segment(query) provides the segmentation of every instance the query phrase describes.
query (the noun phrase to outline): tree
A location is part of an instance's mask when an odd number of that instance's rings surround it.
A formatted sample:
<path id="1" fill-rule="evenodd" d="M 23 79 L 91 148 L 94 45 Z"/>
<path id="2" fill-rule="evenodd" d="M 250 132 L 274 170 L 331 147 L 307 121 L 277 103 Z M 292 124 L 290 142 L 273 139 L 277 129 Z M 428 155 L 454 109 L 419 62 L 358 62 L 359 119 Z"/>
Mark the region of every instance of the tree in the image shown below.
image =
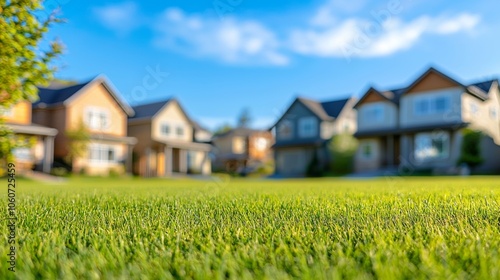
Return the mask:
<path id="1" fill-rule="evenodd" d="M 87 150 L 88 145 L 90 141 L 90 133 L 88 129 L 82 121 L 80 121 L 78 126 L 74 129 L 66 131 L 66 135 L 69 140 L 69 149 L 67 157 L 65 160 L 71 165 L 74 160 L 78 158 L 84 157 Z"/>
<path id="2" fill-rule="evenodd" d="M 251 122 L 252 122 L 252 118 L 250 112 L 251 111 L 247 108 L 244 108 L 240 114 L 237 121 L 238 127 L 249 127 Z"/>
<path id="3" fill-rule="evenodd" d="M 43 8 L 40 1 L 22 0 L 17 1 L 9 0 L 0 0 L 0 106 L 0 110 L 6 110 L 21 101 L 27 100 L 34 102 L 37 98 L 37 86 L 46 84 L 52 78 L 56 68 L 49 64 L 62 53 L 62 46 L 57 40 L 50 43 L 47 51 L 40 48 L 44 35 L 52 24 L 60 21 L 53 13 L 45 19 L 41 19 L 40 15 Z M 12 150 L 17 146 L 12 131 L 5 126 L 5 120 L 0 117 L 0 154 L 3 160 L 8 162 L 12 160 Z"/>
<path id="4" fill-rule="evenodd" d="M 352 172 L 353 170 L 354 157 L 358 146 L 358 142 L 353 136 L 347 133 L 344 133 L 333 136 L 329 144 L 329 148 L 331 157 L 331 167 L 332 171 L 336 174 L 347 174 Z"/>
<path id="5" fill-rule="evenodd" d="M 466 164 L 472 169 L 473 169 L 483 163 L 484 160 L 481 155 L 481 145 L 482 133 L 478 131 L 474 131 L 470 129 L 463 129 L 463 138 L 461 146 L 461 154 L 459 158 L 457 163 L 458 165 L 462 164 Z"/>
<path id="6" fill-rule="evenodd" d="M 226 123 L 222 125 L 216 129 L 215 128 L 214 135 L 217 135 L 222 134 L 229 131 L 233 129 L 233 128 L 230 124 Z"/>

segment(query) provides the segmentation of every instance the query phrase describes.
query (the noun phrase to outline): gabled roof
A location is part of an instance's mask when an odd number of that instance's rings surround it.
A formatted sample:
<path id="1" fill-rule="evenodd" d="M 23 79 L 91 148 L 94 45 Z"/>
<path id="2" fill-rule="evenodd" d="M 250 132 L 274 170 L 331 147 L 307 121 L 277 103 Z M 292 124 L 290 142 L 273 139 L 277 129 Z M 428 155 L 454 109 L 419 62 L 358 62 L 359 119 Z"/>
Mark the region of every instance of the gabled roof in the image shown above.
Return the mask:
<path id="1" fill-rule="evenodd" d="M 298 102 L 302 104 L 310 111 L 322 121 L 332 121 L 339 116 L 342 111 L 345 107 L 345 106 L 351 98 L 349 98 L 320 102 L 310 99 L 302 97 L 297 97 L 292 103 L 286 111 L 275 123 L 272 127 L 276 126 L 294 105 Z"/>
<path id="2" fill-rule="evenodd" d="M 144 104 L 132 107 L 135 112 L 135 116 L 128 118 L 131 119 L 152 118 L 163 108 L 171 101 L 171 99 L 167 99 L 167 100 L 160 101 L 152 103 Z"/>
<path id="3" fill-rule="evenodd" d="M 476 83 L 468 85 L 466 85 L 450 77 L 438 70 L 432 67 L 430 67 L 427 71 L 420 75 L 418 79 L 409 86 L 405 88 L 402 88 L 385 91 L 380 91 L 372 87 L 367 90 L 353 108 L 357 108 L 365 99 L 369 94 L 373 93 L 377 94 L 383 98 L 398 105 L 402 95 L 408 92 L 428 75 L 433 72 L 438 74 L 451 81 L 464 89 L 468 93 L 482 100 L 486 100 L 488 97 L 489 91 L 494 82 L 498 83 L 498 79 L 494 79 Z"/>
<path id="4" fill-rule="evenodd" d="M 73 100 L 91 86 L 100 82 L 106 89 L 117 103 L 129 117 L 135 114 L 130 106 L 122 100 L 119 93 L 111 83 L 104 75 L 100 75 L 86 82 L 74 85 L 66 86 L 60 86 L 38 87 L 39 100 L 32 104 L 34 108 L 39 108 L 52 107 L 60 105 L 66 105 Z"/>
<path id="5" fill-rule="evenodd" d="M 176 98 L 170 98 L 165 100 L 152 103 L 144 104 L 132 107 L 136 113 L 134 116 L 129 118 L 129 121 L 146 120 L 150 120 L 152 119 L 169 104 L 177 104 L 177 105 L 186 118 L 188 122 L 192 125 L 194 125 L 194 121 L 192 120 Z"/>

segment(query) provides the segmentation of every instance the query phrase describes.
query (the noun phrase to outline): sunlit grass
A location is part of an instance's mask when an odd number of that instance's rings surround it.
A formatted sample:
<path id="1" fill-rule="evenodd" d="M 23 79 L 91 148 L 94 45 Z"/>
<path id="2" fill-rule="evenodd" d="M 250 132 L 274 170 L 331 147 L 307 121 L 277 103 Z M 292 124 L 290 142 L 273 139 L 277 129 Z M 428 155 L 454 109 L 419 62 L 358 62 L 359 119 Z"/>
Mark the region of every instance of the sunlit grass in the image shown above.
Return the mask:
<path id="1" fill-rule="evenodd" d="M 189 181 L 182 180 L 74 178 L 65 183 L 45 184 L 20 180 L 18 187 L 17 273 L 7 271 L 7 245 L 0 247 L 0 278 L 36 279 L 163 278 L 194 278 L 198 279 L 229 278 L 239 279 L 252 278 L 282 279 L 293 278 L 355 278 L 359 279 L 430 278 L 467 278 L 500 279 L 500 177 L 474 178 L 384 178 L 376 180 L 353 180 L 331 179 L 281 181 L 243 180 Z M 0 205 L 5 209 L 8 202 L 4 199 Z"/>

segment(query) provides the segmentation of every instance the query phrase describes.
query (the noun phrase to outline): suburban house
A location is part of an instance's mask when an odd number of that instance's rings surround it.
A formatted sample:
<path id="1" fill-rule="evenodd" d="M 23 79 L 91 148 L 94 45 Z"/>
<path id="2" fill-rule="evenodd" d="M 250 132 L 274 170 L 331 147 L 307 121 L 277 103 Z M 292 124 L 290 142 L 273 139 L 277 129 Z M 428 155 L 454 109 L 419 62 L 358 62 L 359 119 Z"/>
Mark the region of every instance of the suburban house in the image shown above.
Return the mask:
<path id="1" fill-rule="evenodd" d="M 345 133 L 353 134 L 356 130 L 356 115 L 353 107 L 357 101 L 352 98 L 320 102 L 300 97 L 297 97 L 272 128 L 275 132 L 276 141 L 274 145 L 274 154 L 276 165 L 275 174 L 287 177 L 301 177 L 306 175 L 307 168 L 313 160 L 315 154 L 318 161 L 319 168 L 326 169 L 331 160 L 327 146 L 328 141 L 336 134 Z"/>
<path id="2" fill-rule="evenodd" d="M 209 156 L 211 145 L 206 143 L 210 136 L 209 132 L 199 126 L 196 122 L 192 121 L 180 104 L 177 99 L 169 99 L 164 101 L 141 105 L 133 107 L 136 114 L 129 118 L 128 126 L 129 135 L 138 139 L 138 143 L 134 148 L 134 173 L 147 177 L 157 177 L 170 176 L 174 173 L 183 174 L 211 174 L 211 164 Z"/>
<path id="3" fill-rule="evenodd" d="M 33 114 L 32 119 L 34 123 L 54 128 L 60 132 L 55 138 L 54 159 L 60 163 L 68 163 L 72 168 L 73 172 L 82 172 L 95 175 L 99 174 L 105 175 L 111 172 L 121 173 L 131 171 L 131 163 L 132 147 L 137 142 L 135 138 L 127 137 L 127 118 L 135 113 L 120 97 L 120 94 L 104 76 L 99 76 L 89 81 L 73 85 L 62 85 L 54 84 L 46 88 L 39 88 L 39 100 L 33 104 Z M 90 135 L 90 140 L 84 147 L 83 154 L 68 158 L 72 141 L 68 133 L 83 126 Z"/>
<path id="4" fill-rule="evenodd" d="M 27 101 L 23 101 L 6 110 L 3 110 L 0 114 L 7 126 L 14 133 L 18 140 L 22 139 L 26 142 L 22 146 L 17 148 L 12 151 L 18 172 L 22 173 L 33 169 L 39 171 L 50 173 L 52 167 L 53 159 L 54 139 L 58 133 L 57 129 L 39 125 L 32 123 L 32 104 Z"/>
<path id="5" fill-rule="evenodd" d="M 274 142 L 273 136 L 271 132 L 266 130 L 258 130 L 241 127 L 219 134 L 215 135 L 212 140 L 214 157 L 213 165 L 215 170 L 221 170 L 227 172 L 247 173 L 254 170 L 272 160 L 272 152 L 271 148 Z"/>
<path id="6" fill-rule="evenodd" d="M 462 130 L 466 128 L 482 131 L 485 136 L 482 140 L 481 147 L 485 162 L 476 170 L 482 172 L 500 172 L 500 97 L 498 80 L 490 80 L 469 84 L 462 83 L 431 67 L 407 87 L 393 90 L 381 90 L 371 87 L 355 105 L 358 115 L 358 130 L 355 135 L 359 140 L 360 145 L 356 157 L 356 171 L 360 172 L 396 168 L 410 172 L 421 169 L 432 170 L 438 173 L 449 173 L 457 164 L 461 152 Z"/>

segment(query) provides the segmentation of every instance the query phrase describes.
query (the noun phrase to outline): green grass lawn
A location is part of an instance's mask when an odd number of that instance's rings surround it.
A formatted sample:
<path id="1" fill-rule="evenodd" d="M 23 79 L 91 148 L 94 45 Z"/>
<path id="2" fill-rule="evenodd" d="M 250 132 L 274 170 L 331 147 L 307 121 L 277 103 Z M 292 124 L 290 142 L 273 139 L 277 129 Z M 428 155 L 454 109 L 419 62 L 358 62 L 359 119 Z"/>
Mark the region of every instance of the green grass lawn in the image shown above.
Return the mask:
<path id="1" fill-rule="evenodd" d="M 4 222 L 4 246 L 0 246 L 0 279 L 158 279 L 186 278 L 203 279 L 223 278 L 244 279 L 256 278 L 273 279 L 307 278 L 392 279 L 410 278 L 435 279 L 500 279 L 500 177 L 450 178 L 430 178 L 429 177 L 367 180 L 326 179 L 281 181 L 246 180 L 197 181 L 169 180 L 74 178 L 65 183 L 49 184 L 20 180 L 17 185 L 17 209 L 19 218 L 17 232 L 17 264 L 15 274 L 8 271 L 7 226 Z M 3 210 L 7 208 L 7 184 L 4 178 L 4 194 L 0 204 Z M 7 211 L 2 211 L 5 220 Z"/>

